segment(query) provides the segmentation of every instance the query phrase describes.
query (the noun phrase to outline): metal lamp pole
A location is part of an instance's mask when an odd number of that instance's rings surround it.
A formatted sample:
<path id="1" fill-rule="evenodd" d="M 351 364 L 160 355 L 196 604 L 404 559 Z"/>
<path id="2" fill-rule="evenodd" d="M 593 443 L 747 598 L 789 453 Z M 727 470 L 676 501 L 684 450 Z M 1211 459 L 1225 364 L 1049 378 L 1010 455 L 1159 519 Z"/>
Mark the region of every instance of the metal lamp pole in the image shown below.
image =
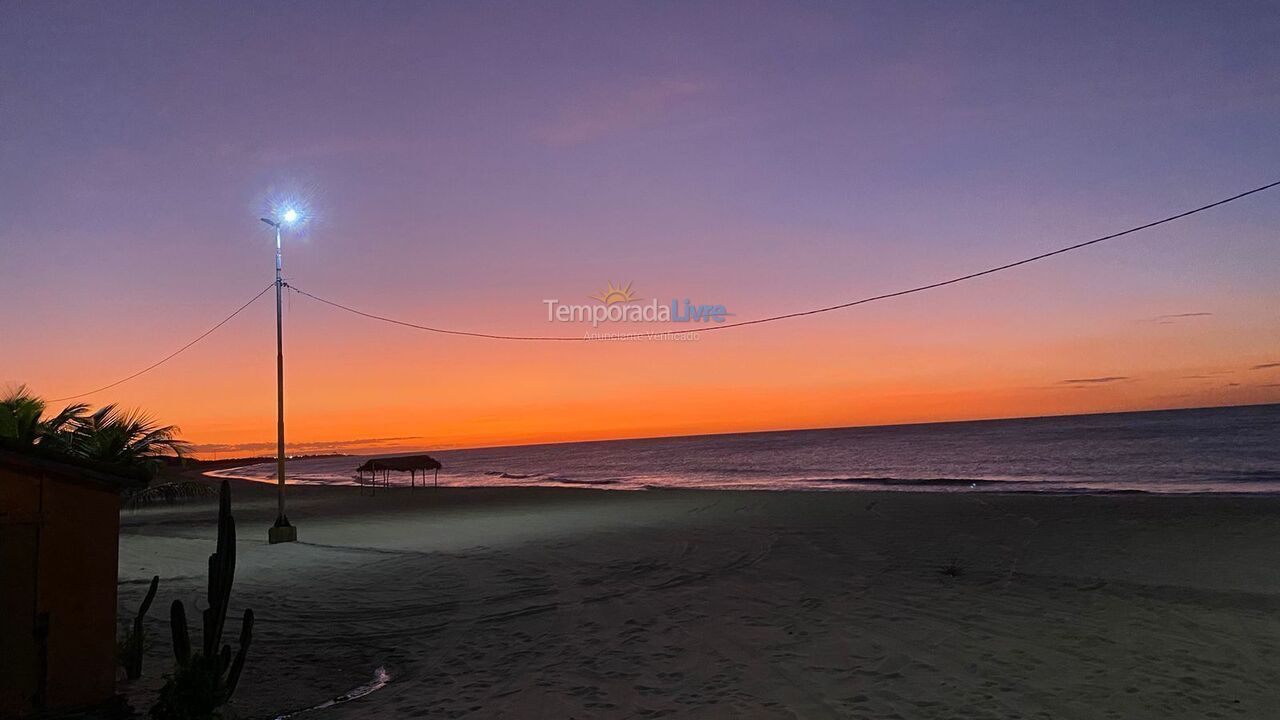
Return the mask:
<path id="1" fill-rule="evenodd" d="M 285 513 L 285 487 L 286 483 L 285 464 L 283 344 L 282 342 L 282 247 L 281 236 L 283 223 L 296 220 L 297 212 L 290 210 L 283 214 L 284 222 L 263 218 L 259 219 L 275 229 L 276 243 L 275 275 L 276 301 L 277 377 L 277 464 L 278 516 L 273 527 L 269 529 L 269 540 L 271 544 L 296 541 L 297 537 L 296 527 L 290 524 Z"/>

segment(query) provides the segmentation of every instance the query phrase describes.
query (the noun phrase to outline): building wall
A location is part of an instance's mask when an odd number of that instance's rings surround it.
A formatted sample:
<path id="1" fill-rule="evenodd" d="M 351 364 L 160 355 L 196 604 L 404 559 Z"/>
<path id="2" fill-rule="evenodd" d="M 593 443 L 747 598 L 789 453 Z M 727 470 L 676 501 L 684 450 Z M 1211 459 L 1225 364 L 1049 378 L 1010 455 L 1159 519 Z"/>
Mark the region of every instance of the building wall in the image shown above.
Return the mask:
<path id="1" fill-rule="evenodd" d="M 34 630 L 38 549 L 40 483 L 37 478 L 17 475 L 0 467 L 0 717 L 11 717 L 30 710 L 32 698 L 37 688 L 37 662 Z"/>
<path id="2" fill-rule="evenodd" d="M 38 700 L 42 695 L 45 708 L 52 709 L 99 703 L 113 696 L 115 683 L 116 591 L 119 516 L 117 492 L 109 488 L 43 473 L 31 475 L 0 469 L 0 506 L 13 522 L 2 520 L 3 554 L 7 569 L 12 558 L 16 572 L 31 578 L 0 588 L 5 608 L 12 605 L 16 613 L 3 621 L 5 651 L 2 668 L 14 671 L 15 689 L 5 680 L 0 709 L 8 715 L 14 697 Z M 9 652 L 11 638 L 16 652 Z"/>

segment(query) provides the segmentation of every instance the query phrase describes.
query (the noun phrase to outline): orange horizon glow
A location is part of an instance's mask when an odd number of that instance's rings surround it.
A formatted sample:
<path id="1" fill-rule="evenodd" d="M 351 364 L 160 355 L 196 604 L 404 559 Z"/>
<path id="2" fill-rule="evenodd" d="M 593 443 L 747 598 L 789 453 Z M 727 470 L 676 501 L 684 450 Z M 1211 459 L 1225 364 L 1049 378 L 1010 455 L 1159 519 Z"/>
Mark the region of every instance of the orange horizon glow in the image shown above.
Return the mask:
<path id="1" fill-rule="evenodd" d="M 984 320 L 959 329 L 953 323 L 1009 289 L 996 287 L 951 292 L 951 302 L 922 315 L 903 305 L 771 326 L 705 334 L 695 342 L 528 344 L 442 337 L 371 322 L 297 299 L 286 317 L 286 420 L 290 454 L 460 448 L 1114 412 L 1280 402 L 1280 369 L 1248 326 L 1266 322 L 1263 309 L 1236 304 L 1233 321 L 1209 315 L 1155 322 L 1140 318 L 1098 322 L 1070 311 L 1080 334 L 1034 331 L 1028 306 L 985 309 Z M 221 337 L 124 386 L 101 394 L 180 426 L 199 457 L 274 454 L 273 308 L 267 298 Z M 75 365 L 54 360 L 34 390 L 71 388 Z M 531 316 L 522 325 L 531 332 L 583 331 L 591 326 L 544 323 Z M 1025 293 L 1053 298 L 1015 280 Z M 524 302 L 526 314 L 542 312 L 535 302 Z"/>

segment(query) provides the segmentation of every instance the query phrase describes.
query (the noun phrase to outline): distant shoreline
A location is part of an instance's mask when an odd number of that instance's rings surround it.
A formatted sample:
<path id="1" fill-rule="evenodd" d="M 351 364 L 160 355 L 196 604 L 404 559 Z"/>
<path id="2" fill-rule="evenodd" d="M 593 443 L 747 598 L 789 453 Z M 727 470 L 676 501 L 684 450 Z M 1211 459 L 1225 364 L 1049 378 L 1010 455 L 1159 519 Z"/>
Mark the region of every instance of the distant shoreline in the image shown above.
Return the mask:
<path id="1" fill-rule="evenodd" d="M 858 486 L 821 490 L 779 487 L 769 488 L 712 488 L 693 485 L 686 487 L 639 487 L 602 483 L 532 483 L 524 485 L 499 486 L 483 484 L 454 483 L 447 486 L 450 490 L 485 490 L 492 491 L 538 489 L 570 491 L 600 491 L 672 493 L 689 492 L 785 494 L 790 493 L 822 493 L 947 495 L 977 497 L 1005 496 L 1098 497 L 1117 497 L 1130 496 L 1184 498 L 1198 497 L 1215 498 L 1280 498 L 1280 489 L 1254 492 L 1234 491 L 1164 491 L 1160 490 L 1088 488 L 1070 490 L 1054 489 L 1027 489 L 1021 490 L 999 489 L 970 490 L 964 489 L 930 489 L 927 484 L 904 483 L 896 486 Z M 232 473 L 237 467 L 199 472 L 201 478 L 213 480 L 227 480 L 250 487 L 275 486 L 276 480 Z M 349 482 L 285 482 L 292 493 L 295 488 L 321 488 L 346 489 L 361 487 L 354 479 Z M 393 491 L 409 490 L 407 478 L 403 483 L 397 480 L 388 488 Z M 388 489 L 378 486 L 379 493 Z"/>
<path id="2" fill-rule="evenodd" d="M 1129 414 L 1100 414 L 979 422 L 792 431 L 783 433 L 718 435 L 460 450 L 429 450 L 443 465 L 438 478 L 440 485 L 501 487 L 542 486 L 637 490 L 678 488 L 845 491 L 948 492 L 967 494 L 1015 493 L 1092 494 L 1272 494 L 1280 491 L 1280 404 Z M 286 465 L 291 484 L 356 485 L 356 467 L 366 458 L 378 455 L 337 454 L 290 457 Z M 275 458 L 260 457 L 191 465 L 190 472 L 274 483 Z M 389 482 L 409 484 L 410 475 L 391 472 Z"/>

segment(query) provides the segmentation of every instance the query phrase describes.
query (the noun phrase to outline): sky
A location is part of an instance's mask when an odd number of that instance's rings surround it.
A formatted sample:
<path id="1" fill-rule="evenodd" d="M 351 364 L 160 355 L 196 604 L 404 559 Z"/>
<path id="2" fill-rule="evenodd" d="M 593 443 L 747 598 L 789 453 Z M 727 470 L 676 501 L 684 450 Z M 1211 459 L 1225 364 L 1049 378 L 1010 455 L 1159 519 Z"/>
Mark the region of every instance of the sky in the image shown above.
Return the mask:
<path id="1" fill-rule="evenodd" d="M 137 3 L 0 3 L 0 379 L 55 399 L 95 389 L 150 365 L 214 325 L 273 281 L 273 235 L 257 218 L 291 203 L 305 209 L 307 222 L 284 233 L 285 279 L 298 288 L 370 312 L 440 328 L 526 335 L 585 335 L 590 324 L 548 322 L 546 299 L 585 305 L 610 285 L 630 284 L 638 302 L 721 304 L 735 321 L 824 306 L 972 272 L 1170 215 L 1280 178 L 1280 8 L 1273 3 L 347 3 Z M 525 343 L 433 334 L 353 316 L 292 293 L 285 298 L 286 413 L 291 451 L 429 448 L 1280 402 L 1280 189 L 1159 228 L 958 286 L 791 321 L 701 334 L 696 341 Z M 275 430 L 274 301 L 270 292 L 208 338 L 151 372 L 82 401 L 141 407 L 174 425 L 206 455 L 271 452 Z M 684 330 L 694 325 L 613 323 L 595 331 Z"/>

